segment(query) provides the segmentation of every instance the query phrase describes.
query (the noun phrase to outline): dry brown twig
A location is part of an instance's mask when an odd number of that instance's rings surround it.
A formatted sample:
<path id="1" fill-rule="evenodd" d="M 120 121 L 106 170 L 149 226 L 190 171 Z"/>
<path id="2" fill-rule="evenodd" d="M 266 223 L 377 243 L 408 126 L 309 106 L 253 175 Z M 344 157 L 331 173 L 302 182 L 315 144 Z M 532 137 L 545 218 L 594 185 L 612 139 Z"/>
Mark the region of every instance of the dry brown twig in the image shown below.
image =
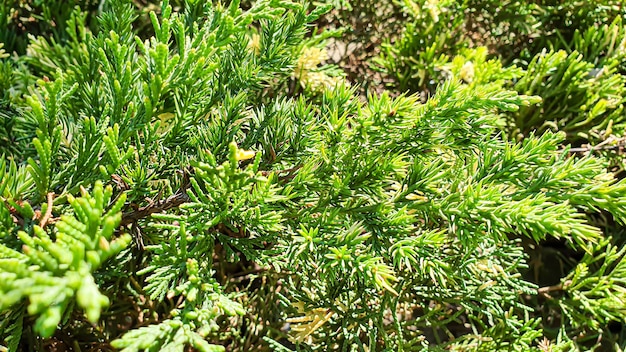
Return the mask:
<path id="1" fill-rule="evenodd" d="M 45 228 L 52 215 L 52 211 L 55 193 L 54 195 L 54 192 L 49 192 L 47 195 L 47 206 L 45 214 L 43 216 L 40 220 L 40 224 L 38 225 L 42 228 Z"/>
<path id="2" fill-rule="evenodd" d="M 610 136 L 610 137 L 598 144 L 594 146 L 588 145 L 584 145 L 581 147 L 571 148 L 567 151 L 571 154 L 582 154 L 587 155 L 592 152 L 601 151 L 607 151 L 612 150 L 623 151 L 626 146 L 626 137 L 618 138 L 614 136 Z"/>
<path id="3" fill-rule="evenodd" d="M 549 294 L 552 292 L 563 291 L 567 286 L 571 284 L 571 281 L 567 281 L 554 285 L 542 287 L 538 289 L 537 290 L 537 294 L 546 298 L 551 299 L 552 299 L 551 295 Z"/>
<path id="4" fill-rule="evenodd" d="M 187 194 L 187 190 L 190 185 L 190 176 L 193 171 L 192 171 L 191 167 L 180 171 L 183 177 L 179 190 L 174 194 L 163 200 L 152 201 L 147 205 L 125 213 L 122 216 L 122 220 L 119 226 L 125 226 L 131 224 L 148 217 L 153 214 L 165 211 L 179 206 L 184 203 L 188 202 L 190 199 Z M 121 179 L 119 176 L 113 180 L 123 189 L 129 187 L 124 183 L 120 184 Z"/>

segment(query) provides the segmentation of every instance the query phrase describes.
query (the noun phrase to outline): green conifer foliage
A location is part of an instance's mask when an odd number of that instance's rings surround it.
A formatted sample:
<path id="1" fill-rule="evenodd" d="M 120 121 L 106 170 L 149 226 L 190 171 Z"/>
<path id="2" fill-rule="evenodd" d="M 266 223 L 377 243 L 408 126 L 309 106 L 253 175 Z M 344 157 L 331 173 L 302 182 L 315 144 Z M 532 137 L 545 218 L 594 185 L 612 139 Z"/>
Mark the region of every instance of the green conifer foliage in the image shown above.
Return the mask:
<path id="1" fill-rule="evenodd" d="M 103 307 L 109 305 L 109 299 L 100 293 L 92 275 L 108 258 L 117 254 L 130 243 L 131 238 L 128 234 L 112 239 L 113 234 L 121 219 L 120 211 L 125 201 L 125 194 L 119 197 L 106 213 L 105 208 L 111 201 L 112 187 L 103 188 L 102 182 L 95 183 L 92 197 L 85 190 L 82 197 L 75 199 L 68 194 L 68 202 L 75 215 L 63 215 L 55 225 L 54 241 L 44 229 L 45 221 L 33 226 L 31 235 L 22 231 L 17 234 L 23 244 L 20 252 L 1 244 L 2 258 L 0 262 L 2 269 L 2 311 L 28 298 L 27 313 L 38 317 L 34 325 L 34 330 L 42 336 L 49 337 L 55 332 L 67 307 L 75 300 L 78 307 L 84 309 L 87 319 L 94 323 L 98 321 Z M 47 211 L 45 205 L 42 210 Z"/>
<path id="2" fill-rule="evenodd" d="M 610 173 L 606 157 L 570 153 L 570 143 L 599 142 L 623 132 L 622 106 L 624 91 L 621 19 L 574 33 L 566 48 L 555 45 L 541 52 L 527 47 L 531 60 L 514 65 L 489 56 L 487 47 L 473 47 L 450 35 L 468 25 L 462 16 L 473 2 L 404 2 L 413 19 L 406 37 L 385 47 L 379 64 L 398 76 L 401 90 L 361 96 L 345 82 L 338 67 L 326 64 L 325 41 L 339 32 L 311 29 L 331 7 L 284 0 L 261 0 L 249 3 L 189 1 L 143 5 L 131 0 L 118 0 L 68 7 L 55 0 L 42 5 L 44 18 L 57 20 L 53 34 L 44 23 L 26 39 L 5 22 L 8 53 L 0 52 L 0 305 L 0 349 L 44 351 L 54 345 L 76 350 L 167 351 L 348 351 L 493 350 L 535 351 L 625 347 L 626 342 L 611 326 L 626 323 L 623 304 L 626 290 L 624 248 L 620 230 L 626 222 L 626 181 Z M 557 267 L 548 278 L 540 272 L 546 242 L 562 245 Z M 584 11 L 568 2 L 557 9 L 582 16 Z M 15 13 L 15 2 L 0 4 L 0 14 Z M 620 9 L 610 8 L 588 15 L 595 20 Z M 519 14 L 547 18 L 528 9 L 541 7 L 538 3 Z M 402 92 L 426 89 L 430 96 Z M 589 40 L 612 44 L 602 48 Z M 411 51 L 428 43 L 424 51 Z"/>

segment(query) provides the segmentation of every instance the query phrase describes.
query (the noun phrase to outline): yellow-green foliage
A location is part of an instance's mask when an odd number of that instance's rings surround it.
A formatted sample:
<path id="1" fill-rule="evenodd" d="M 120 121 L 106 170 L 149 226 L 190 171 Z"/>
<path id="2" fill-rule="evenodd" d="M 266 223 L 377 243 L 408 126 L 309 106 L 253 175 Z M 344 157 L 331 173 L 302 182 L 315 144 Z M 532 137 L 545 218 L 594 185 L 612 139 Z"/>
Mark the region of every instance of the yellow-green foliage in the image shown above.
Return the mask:
<path id="1" fill-rule="evenodd" d="M 623 8 L 604 0 L 596 8 L 582 1 L 539 2 L 459 1 L 407 0 L 399 4 L 406 31 L 385 39 L 376 65 L 396 80 L 377 94 L 359 96 L 359 82 L 346 82 L 340 67 L 329 64 L 328 39 L 342 31 L 314 26 L 332 20 L 331 6 L 281 0 L 245 2 L 167 1 L 150 4 L 127 0 L 99 2 L 11 1 L 0 4 L 0 13 L 9 17 L 0 27 L 0 161 L 0 351 L 43 351 L 51 347 L 81 350 L 162 351 L 403 351 L 436 350 L 523 351 L 625 349 L 626 341 L 618 330 L 625 322 L 626 280 L 623 229 L 626 219 L 626 181 L 612 173 L 622 157 L 617 153 L 594 155 L 598 148 L 618 146 L 624 135 L 624 53 Z M 32 22 L 20 15 L 32 11 Z"/>

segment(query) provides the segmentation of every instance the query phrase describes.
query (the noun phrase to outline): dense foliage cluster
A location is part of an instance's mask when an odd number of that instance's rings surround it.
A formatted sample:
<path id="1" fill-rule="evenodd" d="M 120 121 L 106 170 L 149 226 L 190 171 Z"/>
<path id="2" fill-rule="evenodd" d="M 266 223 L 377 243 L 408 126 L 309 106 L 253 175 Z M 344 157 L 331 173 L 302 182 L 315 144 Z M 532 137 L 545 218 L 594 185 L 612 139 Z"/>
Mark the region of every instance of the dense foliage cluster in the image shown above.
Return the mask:
<path id="1" fill-rule="evenodd" d="M 623 225 L 626 221 L 626 180 L 622 180 L 626 87 L 626 9 L 620 1 L 510 1 L 506 7 L 496 0 L 405 0 L 375 9 L 363 2 L 260 0 L 245 2 L 86 0 L 62 1 L 10 0 L 0 3 L 0 280 L 0 350 L 19 351 L 419 351 L 423 350 L 548 351 L 626 348 L 626 266 Z M 344 23 L 354 14 L 402 22 L 403 32 L 386 34 L 378 56 L 362 64 L 386 78 L 382 93 L 362 94 L 361 85 L 371 84 L 370 77 L 350 82 L 340 65 L 329 64 L 328 44 L 355 29 L 330 26 L 335 15 Z"/>

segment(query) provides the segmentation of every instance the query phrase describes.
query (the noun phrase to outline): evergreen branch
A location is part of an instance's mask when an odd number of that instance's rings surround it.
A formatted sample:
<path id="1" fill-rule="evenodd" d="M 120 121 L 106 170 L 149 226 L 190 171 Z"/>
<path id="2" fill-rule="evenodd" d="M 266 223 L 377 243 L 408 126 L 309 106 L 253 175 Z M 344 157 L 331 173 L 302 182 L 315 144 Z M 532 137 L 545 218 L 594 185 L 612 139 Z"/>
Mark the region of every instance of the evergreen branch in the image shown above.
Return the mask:
<path id="1" fill-rule="evenodd" d="M 25 219 L 34 220 L 40 220 L 39 225 L 43 229 L 47 224 L 54 223 L 60 219 L 56 218 L 52 218 L 52 211 L 54 199 L 54 192 L 47 193 L 46 211 L 42 217 L 40 210 L 33 210 L 29 203 L 25 201 L 16 201 L 12 200 L 10 201 L 0 196 L 0 200 L 6 205 L 13 220 L 13 222 L 19 226 L 24 226 L 26 222 Z"/>
<path id="2" fill-rule="evenodd" d="M 340 68 L 324 64 L 326 40 L 341 29 L 309 32 L 309 25 L 332 6 L 285 0 L 260 0 L 240 7 L 240 2 L 162 1 L 147 7 L 124 0 L 102 1 L 96 20 L 85 3 L 73 9 L 60 0 L 33 4 L 33 24 L 54 19 L 54 33 L 32 32 L 26 55 L 0 55 L 0 146 L 14 143 L 0 162 L 0 345 L 34 351 L 40 336 L 76 336 L 75 349 L 86 349 L 81 331 L 95 324 L 103 343 L 131 352 L 159 350 L 239 351 L 258 350 L 261 336 L 275 350 L 417 350 L 430 349 L 511 351 L 591 349 L 583 343 L 617 342 L 607 325 L 625 321 L 626 251 L 616 229 L 626 222 L 626 183 L 606 170 L 605 150 L 620 150 L 626 145 L 624 116 L 626 35 L 621 19 L 574 34 L 574 42 L 546 45 L 553 51 L 540 53 L 540 35 L 535 47 L 522 47 L 525 70 L 492 57 L 488 48 L 462 42 L 468 12 L 488 20 L 497 0 L 455 1 L 404 0 L 402 20 L 413 18 L 396 42 L 384 45 L 378 65 L 397 77 L 400 89 L 427 94 L 399 95 L 397 90 L 364 98 L 343 82 Z M 546 236 L 555 237 L 583 255 L 563 263 L 557 285 L 545 286 L 537 274 L 532 283 L 527 275 L 529 250 L 541 250 Z M 112 307 L 100 321 L 104 307 L 122 301 L 142 312 L 137 321 L 128 322 L 123 333 L 109 319 L 119 319 L 124 307 Z M 563 0 L 560 5 L 572 17 L 614 18 L 600 6 L 598 11 L 578 11 L 581 1 Z M 540 16 L 543 5 L 513 5 L 499 15 Z M 0 3 L 0 18 L 19 19 L 24 12 Z M 560 318 L 544 319 L 532 308 L 535 299 Z M 519 23 L 497 23 L 499 38 L 519 29 Z M 132 238 L 135 234 L 139 251 L 125 250 Z M 528 21 L 531 28 L 556 21 Z M 0 22 L 0 38 L 12 32 Z M 555 36 L 565 41 L 573 36 L 555 31 Z M 87 319 L 76 318 L 76 309 L 86 312 Z M 561 149 L 564 143 L 582 148 Z M 143 233 L 151 239 L 144 248 Z"/>
<path id="3" fill-rule="evenodd" d="M 272 174 L 274 174 L 278 175 L 278 180 L 281 181 L 288 181 L 292 180 L 297 174 L 295 173 L 304 166 L 302 165 L 296 165 L 294 167 L 282 170 L 274 170 L 260 171 L 261 175 L 265 176 L 266 177 Z"/>
<path id="4" fill-rule="evenodd" d="M 8 211 L 9 209 L 9 213 L 13 220 L 13 222 L 19 226 L 23 226 L 25 222 L 24 219 L 17 209 L 10 204 L 5 200 L 2 201 L 6 204 Z"/>
<path id="5" fill-rule="evenodd" d="M 135 210 L 124 213 L 120 225 L 123 226 L 134 223 L 140 220 L 148 217 L 155 213 L 160 213 L 173 208 L 176 208 L 182 204 L 189 202 L 190 198 L 182 189 L 173 195 L 163 200 L 160 200 L 139 208 Z"/>
<path id="6" fill-rule="evenodd" d="M 192 168 L 189 167 L 184 170 L 180 171 L 184 176 L 183 183 L 180 189 L 173 195 L 163 200 L 156 201 L 132 211 L 127 212 L 123 214 L 120 226 L 125 226 L 146 218 L 156 213 L 161 213 L 170 209 L 179 207 L 179 206 L 192 200 L 186 192 L 190 185 L 189 178 Z M 277 180 L 284 181 L 288 181 L 292 179 L 296 176 L 296 171 L 302 168 L 302 165 L 298 165 L 291 168 L 282 170 L 260 171 L 258 172 L 265 177 L 274 174 L 279 175 Z M 243 238 L 247 236 L 241 228 L 239 232 L 233 231 L 223 224 L 217 224 L 214 229 L 223 234 L 233 238 Z M 128 188 L 122 182 L 118 175 L 114 179 L 116 184 L 120 185 L 121 188 Z"/>
<path id="7" fill-rule="evenodd" d="M 112 238 L 115 229 L 121 220 L 121 208 L 125 200 L 124 195 L 109 207 L 113 187 L 104 187 L 99 181 L 90 194 L 83 190 L 82 198 L 67 197 L 73 211 L 73 215 L 65 214 L 55 227 L 54 239 L 42 227 L 34 226 L 32 235 L 21 230 L 18 235 L 23 244 L 21 253 L 0 243 L 0 252 L 4 253 L 0 258 L 0 278 L 14 277 L 11 281 L 0 281 L 0 305 L 2 309 L 13 306 L 24 299 L 28 300 L 28 313 L 38 315 L 34 329 L 43 336 L 50 336 L 54 333 L 66 310 L 73 300 L 84 310 L 89 321 L 93 323 L 97 322 L 103 308 L 109 304 L 109 299 L 99 291 L 92 273 L 96 270 L 109 258 L 117 254 L 129 244 L 130 235 L 122 235 L 116 238 Z"/>

